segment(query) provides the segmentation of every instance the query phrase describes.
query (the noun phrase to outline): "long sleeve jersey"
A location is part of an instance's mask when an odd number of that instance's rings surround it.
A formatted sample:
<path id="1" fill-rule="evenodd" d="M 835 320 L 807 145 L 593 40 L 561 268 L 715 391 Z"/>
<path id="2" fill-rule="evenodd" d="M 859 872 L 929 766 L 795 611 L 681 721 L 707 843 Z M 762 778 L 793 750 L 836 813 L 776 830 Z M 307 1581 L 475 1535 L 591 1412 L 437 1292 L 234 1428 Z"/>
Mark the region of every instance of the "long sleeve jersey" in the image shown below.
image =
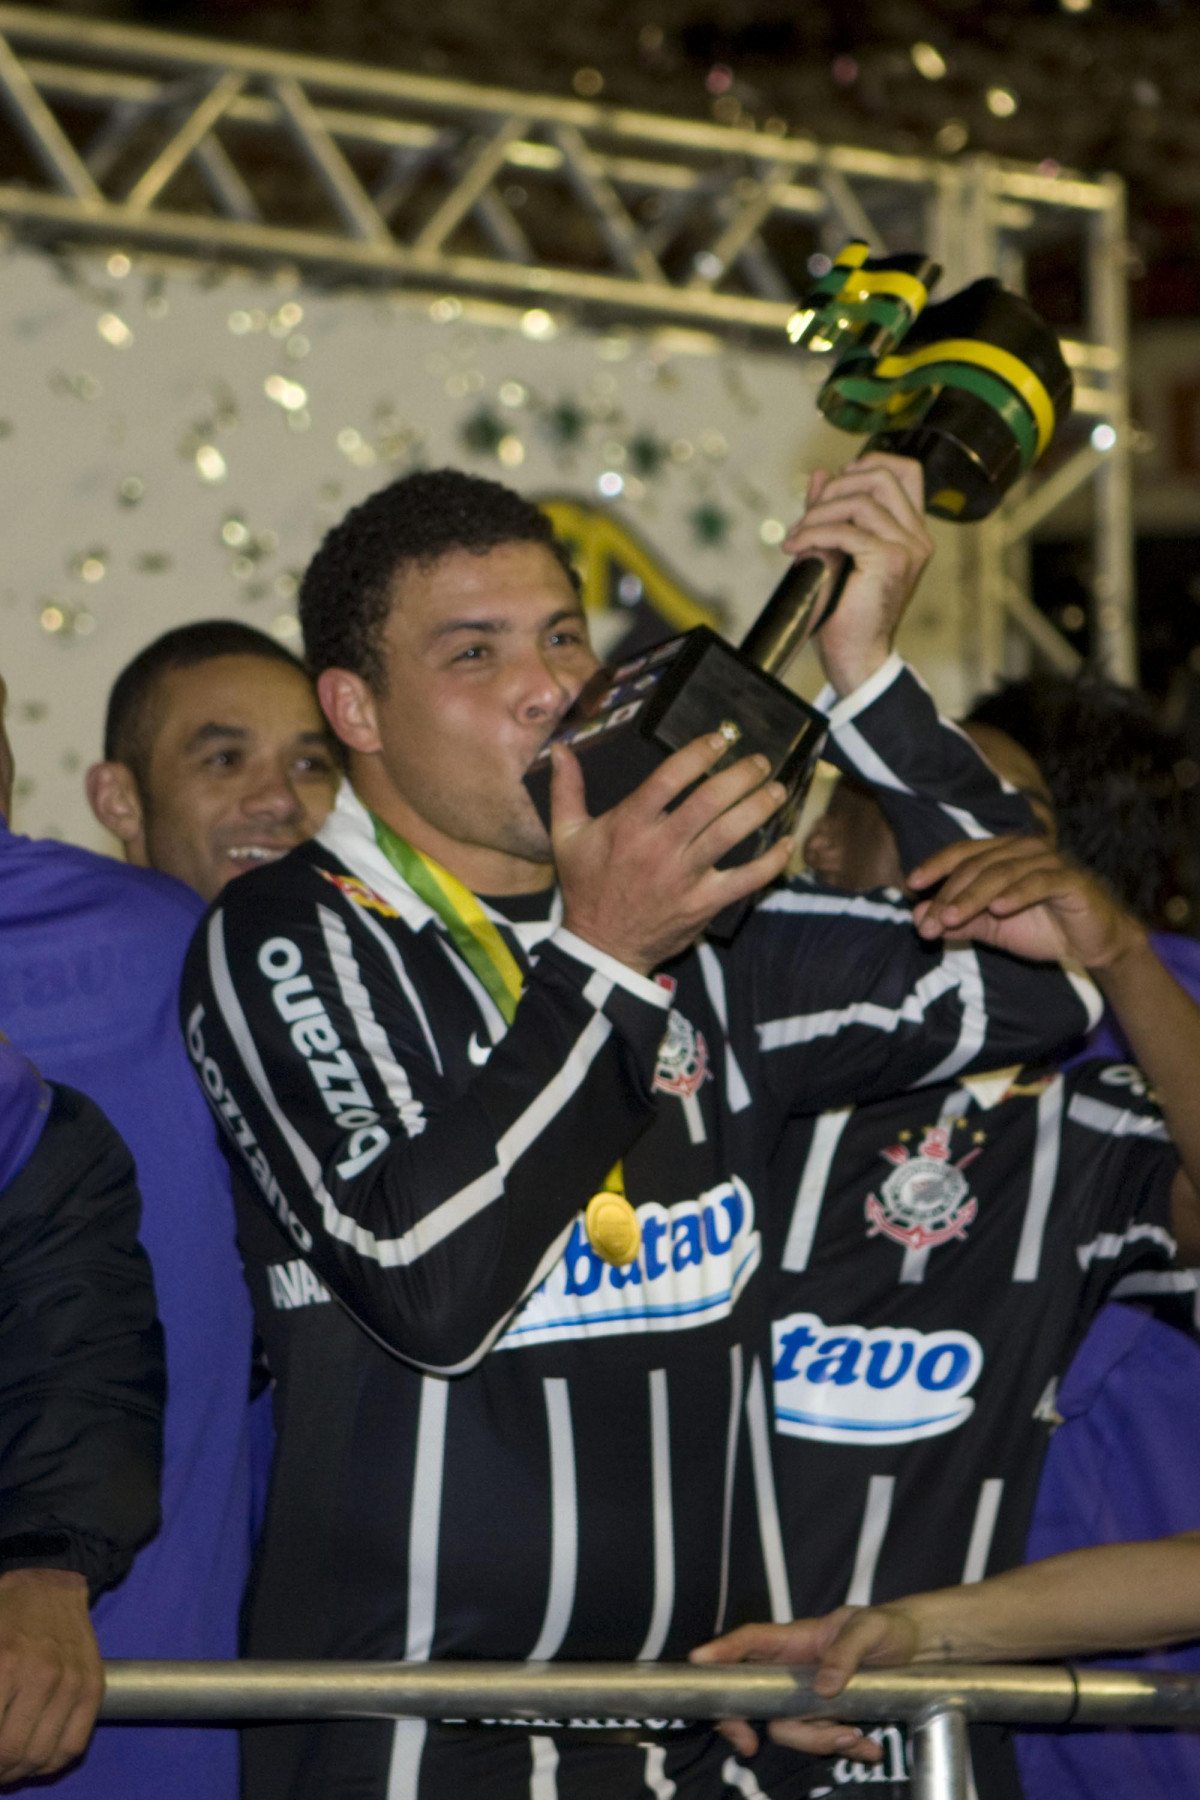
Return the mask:
<path id="1" fill-rule="evenodd" d="M 377 848 L 369 817 L 348 789 L 316 841 L 228 888 L 193 941 L 183 985 L 184 1028 L 200 1078 L 249 1179 L 240 1213 L 241 1245 L 278 1389 L 279 1455 L 248 1644 L 256 1656 L 677 1658 L 740 1611 L 730 1532 L 741 1464 L 769 1462 L 760 1267 L 768 1161 L 789 1117 L 1047 1050 L 1087 1028 L 1089 1000 L 1061 971 L 921 942 L 902 908 L 827 899 L 798 883 L 773 890 L 727 947 L 703 942 L 648 981 L 577 939 L 555 917 L 524 923 L 487 908 L 526 973 L 525 993 L 508 1028 L 442 925 Z M 1023 812 L 898 663 L 833 723 L 888 772 L 905 809 L 909 857 L 959 835 L 965 799 L 973 832 L 1023 824 Z M 580 1213 L 620 1156 L 643 1247 L 625 1269 L 600 1263 L 584 1236 Z M 252 1795 L 309 1793 L 274 1756 L 247 1784 Z"/>

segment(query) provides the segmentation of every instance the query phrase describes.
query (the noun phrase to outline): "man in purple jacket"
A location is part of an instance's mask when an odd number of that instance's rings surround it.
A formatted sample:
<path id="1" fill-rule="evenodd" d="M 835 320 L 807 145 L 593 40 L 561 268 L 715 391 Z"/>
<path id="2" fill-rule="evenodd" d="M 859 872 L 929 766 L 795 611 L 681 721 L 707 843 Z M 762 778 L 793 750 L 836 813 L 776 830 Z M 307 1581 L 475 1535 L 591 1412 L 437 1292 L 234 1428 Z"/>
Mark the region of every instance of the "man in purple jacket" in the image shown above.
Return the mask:
<path id="1" fill-rule="evenodd" d="M 62 844 L 23 838 L 8 830 L 12 756 L 0 726 L 0 1017 L 49 1078 L 68 1082 L 99 1103 L 134 1152 L 143 1202 L 142 1240 L 152 1263 L 166 1339 L 169 1387 L 161 1528 L 119 1588 L 101 1597 L 93 1615 L 102 1653 L 110 1657 L 224 1658 L 236 1655 L 238 1618 L 271 1450 L 266 1402 L 250 1406 L 253 1325 L 237 1246 L 228 1170 L 185 1053 L 177 1020 L 177 993 L 184 952 L 204 906 L 230 878 L 283 855 L 317 829 L 333 800 L 337 779 L 325 725 L 303 666 L 276 641 L 238 621 L 212 619 L 172 630 L 148 645 L 119 676 L 109 697 L 104 760 L 89 772 L 88 792 L 98 819 L 122 841 L 130 867 Z M 94 1738 L 83 1765 L 58 1783 L 70 1800 L 232 1800 L 238 1789 L 237 1734 L 219 1729 L 106 1727 Z"/>
<path id="2" fill-rule="evenodd" d="M 54 842 L 30 840 L 11 831 L 0 813 L 0 1020 L 48 1078 L 77 1088 L 101 1106 L 133 1151 L 144 1203 L 141 1236 L 154 1270 L 165 1335 L 170 1397 L 166 1422 L 161 1527 L 121 1584 L 99 1598 L 92 1616 L 103 1656 L 110 1657 L 222 1658 L 237 1655 L 237 1619 L 250 1561 L 252 1492 L 249 1411 L 253 1326 L 236 1244 L 228 1171 L 184 1049 L 176 1017 L 179 970 L 204 902 L 180 881 Z M 237 1737 L 233 1730 L 104 1726 L 94 1737 L 82 1764 L 61 1778 L 54 1790 L 77 1800 L 232 1800 L 238 1789 Z M 0 777 L 11 766 L 0 729 Z M 8 782 L 0 778 L 0 801 L 6 810 Z"/>

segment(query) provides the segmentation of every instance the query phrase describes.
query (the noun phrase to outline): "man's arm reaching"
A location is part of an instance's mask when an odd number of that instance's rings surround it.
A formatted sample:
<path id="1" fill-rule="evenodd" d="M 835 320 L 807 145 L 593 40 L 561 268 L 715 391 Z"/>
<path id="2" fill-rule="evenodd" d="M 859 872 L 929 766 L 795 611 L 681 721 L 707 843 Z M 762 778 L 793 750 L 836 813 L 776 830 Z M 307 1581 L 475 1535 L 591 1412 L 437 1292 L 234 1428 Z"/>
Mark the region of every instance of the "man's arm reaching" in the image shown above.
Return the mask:
<path id="1" fill-rule="evenodd" d="M 777 1625 L 747 1625 L 692 1652 L 692 1661 L 703 1663 L 754 1661 L 816 1667 L 813 1688 L 832 1701 L 858 1668 L 898 1666 L 912 1663 L 1021 1661 L 1152 1648 L 1195 1636 L 1200 1627 L 1200 1532 L 1186 1532 L 1160 1541 L 1096 1546 L 1033 1563 L 971 1585 L 920 1594 L 871 1608 L 842 1607 L 822 1618 Z M 882 1750 L 855 1728 L 822 1720 L 789 1720 L 772 1723 L 768 1734 L 777 1742 L 813 1754 L 842 1753 L 862 1762 L 880 1762 Z M 725 1730 L 738 1749 L 751 1754 L 758 1745 L 754 1732 L 745 1721 L 731 1721 Z"/>
<path id="2" fill-rule="evenodd" d="M 1014 839 L 980 845 L 958 844 L 930 859 L 909 878 L 919 891 L 937 890 L 933 896 L 918 903 L 914 915 L 920 934 L 929 941 L 964 937 L 1020 956 L 1071 960 L 1085 968 L 1102 989 L 1155 1093 L 1182 1165 L 1172 1192 L 1172 1226 L 1184 1263 L 1200 1263 L 1200 1070 L 1200 1007 L 1166 969 L 1152 949 L 1145 928 L 1119 905 L 1098 880 L 1050 848 L 1044 840 Z"/>

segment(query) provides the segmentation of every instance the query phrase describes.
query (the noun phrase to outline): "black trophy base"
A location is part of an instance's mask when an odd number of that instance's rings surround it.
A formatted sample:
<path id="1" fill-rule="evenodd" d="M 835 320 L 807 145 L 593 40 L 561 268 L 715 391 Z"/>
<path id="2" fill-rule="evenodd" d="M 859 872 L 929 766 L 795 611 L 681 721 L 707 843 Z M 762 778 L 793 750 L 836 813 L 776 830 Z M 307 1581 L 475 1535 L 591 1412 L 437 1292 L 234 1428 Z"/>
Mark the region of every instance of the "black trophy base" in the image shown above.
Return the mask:
<path id="1" fill-rule="evenodd" d="M 807 788 L 828 725 L 825 717 L 703 625 L 651 649 L 611 670 L 601 670 L 587 683 L 554 737 L 576 753 L 583 772 L 588 809 L 594 817 L 620 802 L 673 753 L 702 734 L 730 727 L 731 745 L 718 770 L 748 754 L 763 753 L 770 765 L 772 776 L 788 788 L 788 799 L 767 826 L 731 850 L 718 866 L 728 869 L 761 854 L 794 819 Z M 550 748 L 547 744 L 526 773 L 525 783 L 548 830 L 550 819 Z M 708 927 L 709 936 L 731 938 L 752 900 L 725 909 Z"/>

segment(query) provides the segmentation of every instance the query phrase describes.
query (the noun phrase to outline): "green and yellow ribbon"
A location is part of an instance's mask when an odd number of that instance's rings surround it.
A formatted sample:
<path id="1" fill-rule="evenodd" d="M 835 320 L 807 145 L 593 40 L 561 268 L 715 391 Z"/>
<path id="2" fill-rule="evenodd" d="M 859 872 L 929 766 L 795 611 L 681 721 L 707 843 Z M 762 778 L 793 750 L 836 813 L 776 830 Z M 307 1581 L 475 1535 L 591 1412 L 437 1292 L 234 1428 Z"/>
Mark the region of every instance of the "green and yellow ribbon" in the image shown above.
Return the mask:
<path id="1" fill-rule="evenodd" d="M 457 950 L 484 987 L 508 1025 L 512 1023 L 525 985 L 522 969 L 493 920 L 489 918 L 475 895 L 446 869 L 410 844 L 376 815 L 372 814 L 376 843 L 409 886 L 440 918 Z M 604 1188 L 590 1200 L 584 1214 L 584 1226 L 593 1250 L 606 1262 L 621 1267 L 635 1260 L 641 1245 L 640 1227 L 635 1210 L 626 1197 L 622 1163 L 618 1160 L 605 1180 Z"/>

